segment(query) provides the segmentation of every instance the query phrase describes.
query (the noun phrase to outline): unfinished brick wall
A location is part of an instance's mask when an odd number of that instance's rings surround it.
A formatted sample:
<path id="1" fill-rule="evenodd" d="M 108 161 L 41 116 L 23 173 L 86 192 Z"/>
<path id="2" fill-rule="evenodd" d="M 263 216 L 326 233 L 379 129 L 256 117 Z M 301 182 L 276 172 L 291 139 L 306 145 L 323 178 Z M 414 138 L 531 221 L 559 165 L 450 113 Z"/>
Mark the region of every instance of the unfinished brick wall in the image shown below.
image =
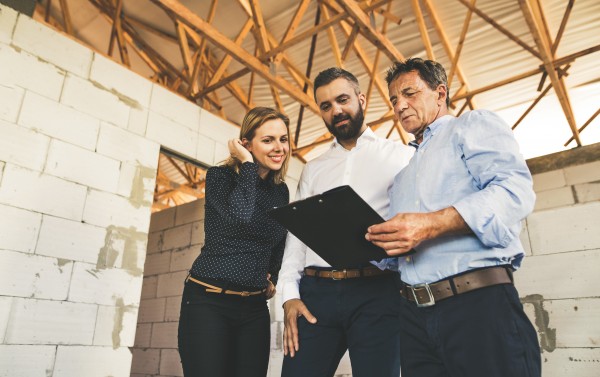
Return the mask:
<path id="1" fill-rule="evenodd" d="M 148 253 L 145 264 L 144 277 L 132 363 L 132 377 L 153 376 L 183 376 L 177 346 L 177 331 L 183 283 L 188 271 L 204 243 L 204 200 L 202 199 L 181 206 L 164 210 L 153 215 L 151 220 L 148 244 Z"/>
<path id="2" fill-rule="evenodd" d="M 159 150 L 163 146 L 209 166 L 227 156 L 226 140 L 238 135 L 239 128 L 117 64 L 66 36 L 0 4 L 0 376 L 87 377 L 128 376 L 130 372 L 146 255 L 152 201 Z M 294 159 L 288 181 L 295 190 L 302 164 Z"/>
<path id="3" fill-rule="evenodd" d="M 525 228 L 521 235 L 528 253 L 523 266 L 514 276 L 528 314 L 538 330 L 542 351 L 543 377 L 575 376 L 580 377 L 597 377 L 600 366 L 600 267 L 600 143 L 527 161 L 532 171 L 537 199 L 535 210 L 527 219 Z"/>

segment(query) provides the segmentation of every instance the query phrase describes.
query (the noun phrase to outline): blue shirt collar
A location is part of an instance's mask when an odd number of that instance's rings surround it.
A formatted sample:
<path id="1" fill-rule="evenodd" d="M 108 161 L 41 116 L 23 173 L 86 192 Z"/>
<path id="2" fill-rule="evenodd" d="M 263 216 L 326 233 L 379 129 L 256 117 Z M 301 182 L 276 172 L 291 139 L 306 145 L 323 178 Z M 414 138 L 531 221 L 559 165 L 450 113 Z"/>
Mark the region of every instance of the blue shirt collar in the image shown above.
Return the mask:
<path id="1" fill-rule="evenodd" d="M 437 119 L 425 129 L 423 136 L 423 140 L 420 145 L 414 140 L 409 142 L 408 145 L 418 149 L 421 144 L 422 146 L 430 138 L 435 135 L 438 129 L 443 125 L 449 122 L 454 116 L 447 114 Z"/>

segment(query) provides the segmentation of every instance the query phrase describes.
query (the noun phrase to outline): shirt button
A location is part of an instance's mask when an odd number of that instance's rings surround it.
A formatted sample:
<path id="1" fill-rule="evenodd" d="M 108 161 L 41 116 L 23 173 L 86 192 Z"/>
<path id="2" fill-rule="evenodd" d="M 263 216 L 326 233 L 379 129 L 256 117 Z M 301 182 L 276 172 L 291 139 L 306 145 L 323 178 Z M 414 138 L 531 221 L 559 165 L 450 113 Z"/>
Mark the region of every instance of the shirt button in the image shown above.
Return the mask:
<path id="1" fill-rule="evenodd" d="M 420 203 L 420 201 L 418 200 L 414 202 L 416 203 L 414 204 L 419 205 Z"/>

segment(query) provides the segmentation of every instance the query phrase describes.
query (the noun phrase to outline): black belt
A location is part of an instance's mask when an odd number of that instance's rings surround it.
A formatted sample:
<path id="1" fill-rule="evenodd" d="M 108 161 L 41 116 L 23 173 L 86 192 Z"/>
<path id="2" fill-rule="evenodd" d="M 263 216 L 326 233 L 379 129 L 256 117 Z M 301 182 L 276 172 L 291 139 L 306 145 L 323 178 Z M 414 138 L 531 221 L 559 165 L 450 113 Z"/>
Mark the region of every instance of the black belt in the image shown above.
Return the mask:
<path id="1" fill-rule="evenodd" d="M 320 269 L 312 268 L 308 267 L 304 269 L 304 275 L 312 277 L 326 278 L 335 280 L 339 280 L 352 278 L 369 277 L 382 275 L 392 273 L 398 273 L 393 271 L 387 270 L 381 270 L 375 266 L 368 266 L 363 268 L 353 269 Z"/>
<path id="2" fill-rule="evenodd" d="M 423 307 L 432 306 L 438 301 L 460 294 L 486 287 L 501 284 L 512 284 L 512 270 L 504 266 L 495 267 L 476 270 L 459 275 L 454 276 L 431 284 L 423 283 L 425 284 L 408 285 L 403 282 L 400 291 L 401 295 L 406 299 L 416 303 L 418 307 Z"/>

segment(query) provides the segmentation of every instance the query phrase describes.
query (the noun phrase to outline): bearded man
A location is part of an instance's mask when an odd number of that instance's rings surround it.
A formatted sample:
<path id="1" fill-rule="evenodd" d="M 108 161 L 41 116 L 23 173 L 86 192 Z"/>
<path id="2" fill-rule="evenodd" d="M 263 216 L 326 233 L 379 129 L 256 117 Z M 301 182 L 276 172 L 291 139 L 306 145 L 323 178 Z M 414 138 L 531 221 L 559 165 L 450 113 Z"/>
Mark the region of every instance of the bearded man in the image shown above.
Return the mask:
<path id="1" fill-rule="evenodd" d="M 313 251 L 290 233 L 287 239 L 279 281 L 283 294 L 285 318 L 283 377 L 320 377 L 333 376 L 344 353 L 349 350 L 353 377 L 399 377 L 399 276 L 396 270 L 381 270 L 370 264 L 360 265 L 341 271 L 336 271 Z M 389 208 L 388 190 L 392 185 L 394 177 L 408 162 L 413 152 L 405 145 L 380 138 L 364 123 L 364 111 L 366 107 L 366 97 L 360 90 L 358 80 L 349 72 L 339 68 L 330 68 L 318 74 L 314 83 L 315 99 L 327 128 L 336 138 L 327 151 L 305 165 L 299 184 L 296 199 L 298 200 L 313 196 L 342 185 L 349 185 L 383 217 L 387 216 Z"/>

